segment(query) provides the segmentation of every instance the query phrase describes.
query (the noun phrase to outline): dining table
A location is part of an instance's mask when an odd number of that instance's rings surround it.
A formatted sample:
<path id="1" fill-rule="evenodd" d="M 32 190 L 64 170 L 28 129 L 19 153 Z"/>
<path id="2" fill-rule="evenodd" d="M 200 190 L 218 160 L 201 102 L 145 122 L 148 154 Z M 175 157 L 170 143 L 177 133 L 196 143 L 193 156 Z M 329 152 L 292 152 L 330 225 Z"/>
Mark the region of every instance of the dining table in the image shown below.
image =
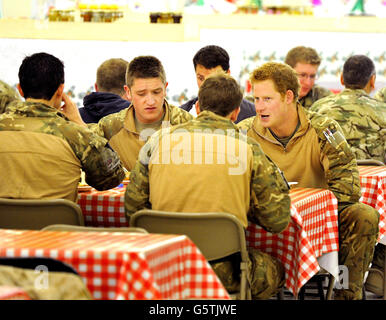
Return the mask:
<path id="1" fill-rule="evenodd" d="M 247 246 L 260 249 L 278 258 L 284 264 L 286 281 L 285 286 L 296 296 L 303 285 L 315 274 L 320 270 L 320 266 L 337 276 L 338 256 L 338 235 L 337 202 L 335 197 L 329 190 L 305 188 L 294 188 L 290 190 L 291 204 L 291 221 L 286 230 L 279 234 L 274 235 L 266 232 L 260 227 L 250 222 L 246 231 Z M 82 210 L 86 225 L 100 227 L 125 227 L 130 226 L 124 211 L 124 198 L 125 186 L 120 187 L 105 191 L 96 191 L 95 189 L 85 190 L 78 194 L 78 203 Z"/>
<path id="2" fill-rule="evenodd" d="M 59 260 L 72 266 L 83 280 L 94 299 L 103 300 L 145 300 L 222 299 L 230 299 L 229 295 L 203 255 L 191 240 L 186 235 L 153 234 L 129 232 L 113 232 L 105 231 L 95 232 L 32 230 L 0 229 L 0 257 L 47 257 Z"/>
<path id="3" fill-rule="evenodd" d="M 379 227 L 379 236 L 378 241 L 386 246 L 386 177 L 386 166 L 358 166 L 359 171 L 362 195 L 360 201 L 375 208 L 379 212 L 380 216 Z"/>

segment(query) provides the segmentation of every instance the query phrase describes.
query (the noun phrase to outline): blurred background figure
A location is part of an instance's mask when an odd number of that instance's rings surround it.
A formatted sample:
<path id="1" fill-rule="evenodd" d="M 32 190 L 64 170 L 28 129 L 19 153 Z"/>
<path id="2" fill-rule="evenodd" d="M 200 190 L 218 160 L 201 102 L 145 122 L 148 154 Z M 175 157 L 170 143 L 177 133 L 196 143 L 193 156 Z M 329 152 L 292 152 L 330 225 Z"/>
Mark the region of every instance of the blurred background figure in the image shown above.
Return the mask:
<path id="1" fill-rule="evenodd" d="M 128 64 L 126 60 L 118 58 L 112 58 L 102 63 L 97 70 L 95 88 L 96 91 L 84 97 L 83 102 L 84 107 L 79 109 L 80 114 L 84 122 L 89 123 L 96 123 L 103 117 L 112 113 L 118 112 L 129 107 L 131 103 L 128 98 L 124 89 L 126 69 Z"/>

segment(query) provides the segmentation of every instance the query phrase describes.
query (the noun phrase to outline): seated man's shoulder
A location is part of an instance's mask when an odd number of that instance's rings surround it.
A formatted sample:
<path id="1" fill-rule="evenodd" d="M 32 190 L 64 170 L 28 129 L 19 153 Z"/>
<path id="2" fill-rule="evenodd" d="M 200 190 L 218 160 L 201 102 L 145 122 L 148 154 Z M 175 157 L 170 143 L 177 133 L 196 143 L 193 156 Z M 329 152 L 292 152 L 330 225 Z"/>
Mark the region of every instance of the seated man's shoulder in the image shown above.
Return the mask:
<path id="1" fill-rule="evenodd" d="M 312 128 L 317 132 L 319 136 L 324 136 L 323 131 L 327 129 L 335 131 L 339 129 L 340 130 L 341 130 L 339 124 L 332 118 L 324 114 L 322 114 L 318 112 L 307 110 L 305 110 L 307 116 L 310 122 Z"/>
<path id="2" fill-rule="evenodd" d="M 170 123 L 173 125 L 183 123 L 193 119 L 193 117 L 190 113 L 179 107 L 177 107 L 173 105 L 169 105 L 170 115 Z"/>
<path id="3" fill-rule="evenodd" d="M 237 124 L 237 126 L 239 129 L 248 131 L 249 130 L 253 127 L 253 123 L 255 119 L 255 116 L 253 116 L 243 120 Z"/>

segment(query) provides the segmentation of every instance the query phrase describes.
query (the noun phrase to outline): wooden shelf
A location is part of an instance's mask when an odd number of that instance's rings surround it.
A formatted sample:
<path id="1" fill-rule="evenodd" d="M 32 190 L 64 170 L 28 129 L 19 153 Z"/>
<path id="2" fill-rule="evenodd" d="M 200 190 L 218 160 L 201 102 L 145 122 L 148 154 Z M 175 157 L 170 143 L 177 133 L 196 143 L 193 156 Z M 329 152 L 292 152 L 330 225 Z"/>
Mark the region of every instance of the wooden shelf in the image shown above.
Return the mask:
<path id="1" fill-rule="evenodd" d="M 41 39 L 86 40 L 137 41 L 160 41 L 167 42 L 200 41 L 200 33 L 206 29 L 218 29 L 292 31 L 333 32 L 374 33 L 386 33 L 386 18 L 366 17 L 321 18 L 310 16 L 238 14 L 226 15 L 219 14 L 209 15 L 183 15 L 181 24 L 151 24 L 148 15 L 134 14 L 136 15 L 127 15 L 122 19 L 112 23 L 74 22 L 53 22 L 24 19 L 0 19 L 0 38 Z"/>

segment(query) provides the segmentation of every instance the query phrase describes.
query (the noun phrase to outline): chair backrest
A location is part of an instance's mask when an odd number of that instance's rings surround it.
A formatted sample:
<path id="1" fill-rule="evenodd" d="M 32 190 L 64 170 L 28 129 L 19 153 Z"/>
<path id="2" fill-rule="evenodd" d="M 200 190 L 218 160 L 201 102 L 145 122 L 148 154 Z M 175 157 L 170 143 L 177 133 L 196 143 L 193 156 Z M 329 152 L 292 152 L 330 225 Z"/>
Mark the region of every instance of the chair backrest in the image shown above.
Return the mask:
<path id="1" fill-rule="evenodd" d="M 376 166 L 382 166 L 386 165 L 382 162 L 378 160 L 372 159 L 367 159 L 363 160 L 357 160 L 357 165 L 361 165 Z"/>
<path id="2" fill-rule="evenodd" d="M 141 228 L 129 227 L 94 227 L 82 226 L 70 225 L 60 224 L 56 224 L 54 225 L 50 225 L 43 228 L 42 230 L 55 231 L 66 231 L 87 232 L 119 232 L 140 233 L 148 233 L 145 229 Z"/>
<path id="3" fill-rule="evenodd" d="M 241 252 L 241 260 L 246 261 L 247 257 L 247 253 L 245 235 L 245 231 L 242 225 L 235 216 L 227 213 L 191 213 L 169 212 L 159 211 L 147 209 L 143 209 L 132 215 L 130 221 L 130 225 L 134 227 L 141 227 L 152 233 L 183 234 L 188 236 L 200 250 L 208 261 L 210 261 L 225 257 L 237 252 Z"/>
<path id="4" fill-rule="evenodd" d="M 81 209 L 78 205 L 69 200 L 63 199 L 37 200 L 11 199 L 0 198 L 0 228 L 17 229 L 33 229 L 38 230 L 48 225 L 57 224 L 84 225 L 84 220 Z"/>

